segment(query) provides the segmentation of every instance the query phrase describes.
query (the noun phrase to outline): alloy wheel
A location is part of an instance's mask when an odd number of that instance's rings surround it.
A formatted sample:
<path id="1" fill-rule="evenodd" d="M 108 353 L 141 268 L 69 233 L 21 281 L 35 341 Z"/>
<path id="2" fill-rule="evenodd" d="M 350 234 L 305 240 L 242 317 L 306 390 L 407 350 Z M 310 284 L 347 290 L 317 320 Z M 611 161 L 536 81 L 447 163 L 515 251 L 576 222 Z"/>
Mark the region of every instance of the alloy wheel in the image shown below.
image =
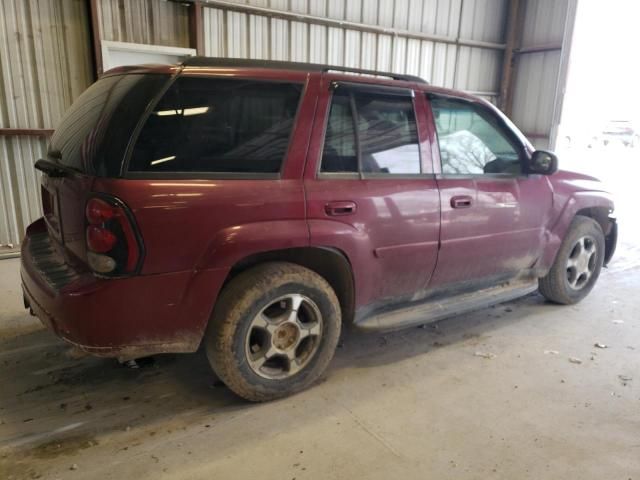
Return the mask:
<path id="1" fill-rule="evenodd" d="M 302 294 L 288 294 L 271 302 L 254 317 L 249 327 L 246 339 L 246 353 L 248 364 L 254 373 L 264 378 L 271 379 L 283 379 L 293 376 L 308 364 L 318 350 L 322 333 L 322 317 L 318 307 L 312 300 Z"/>
<path id="2" fill-rule="evenodd" d="M 595 239 L 590 236 L 583 236 L 577 240 L 570 252 L 566 267 L 568 286 L 574 290 L 580 290 L 586 286 L 596 269 L 597 252 Z"/>

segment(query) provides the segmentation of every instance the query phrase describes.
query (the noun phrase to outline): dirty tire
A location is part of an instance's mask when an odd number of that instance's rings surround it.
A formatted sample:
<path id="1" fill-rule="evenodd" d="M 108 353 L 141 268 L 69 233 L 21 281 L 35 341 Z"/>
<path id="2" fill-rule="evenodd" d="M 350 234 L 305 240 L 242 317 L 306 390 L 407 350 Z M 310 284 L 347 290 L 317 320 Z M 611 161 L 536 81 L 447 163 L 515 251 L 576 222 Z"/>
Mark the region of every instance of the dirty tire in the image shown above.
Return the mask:
<path id="1" fill-rule="evenodd" d="M 214 372 L 234 393 L 247 400 L 256 402 L 267 401 L 290 395 L 306 388 L 321 376 L 332 359 L 339 339 L 341 327 L 341 310 L 335 293 L 326 280 L 315 272 L 295 264 L 282 262 L 270 262 L 253 267 L 241 273 L 225 286 L 218 299 L 205 336 L 207 357 Z M 316 307 L 314 311 L 321 316 L 322 333 L 314 338 L 313 354 L 299 370 L 285 378 L 265 378 L 256 372 L 250 361 L 250 354 L 247 347 L 255 319 L 271 304 L 278 305 L 279 299 L 288 296 L 303 297 Z"/>
<path id="2" fill-rule="evenodd" d="M 605 247 L 604 235 L 600 226 L 596 221 L 588 217 L 578 215 L 574 219 L 559 250 L 553 265 L 547 275 L 539 280 L 539 292 L 547 299 L 555 303 L 567 305 L 576 303 L 583 299 L 592 289 L 598 278 L 604 261 Z M 572 288 L 570 284 L 570 276 L 568 264 L 576 243 L 585 238 L 594 239 L 593 246 L 595 253 L 593 271 L 588 279 L 578 288 Z"/>

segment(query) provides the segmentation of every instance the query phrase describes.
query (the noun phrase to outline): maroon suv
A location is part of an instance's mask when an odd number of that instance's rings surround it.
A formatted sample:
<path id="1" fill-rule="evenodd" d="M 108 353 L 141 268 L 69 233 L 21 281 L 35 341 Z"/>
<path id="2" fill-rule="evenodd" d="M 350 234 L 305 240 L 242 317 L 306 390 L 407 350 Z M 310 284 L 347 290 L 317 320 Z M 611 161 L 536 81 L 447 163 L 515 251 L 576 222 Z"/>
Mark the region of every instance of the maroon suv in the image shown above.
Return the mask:
<path id="1" fill-rule="evenodd" d="M 318 65 L 224 59 L 194 58 L 179 66 L 146 66 L 111 70 L 79 97 L 67 113 L 52 138 L 46 159 L 35 162 L 42 174 L 43 217 L 29 226 L 22 248 L 22 278 L 25 304 L 62 339 L 92 354 L 130 359 L 163 352 L 194 352 L 203 342 L 213 370 L 236 394 L 253 401 L 273 399 L 300 390 L 318 378 L 330 362 L 343 325 L 353 324 L 364 329 L 391 329 L 415 325 L 518 297 L 538 289 L 549 300 L 566 305 L 579 301 L 593 288 L 601 269 L 613 256 L 617 234 L 612 201 L 595 178 L 557 170 L 557 157 L 548 151 L 535 151 L 518 129 L 490 103 L 460 92 L 434 87 L 415 77 Z"/>

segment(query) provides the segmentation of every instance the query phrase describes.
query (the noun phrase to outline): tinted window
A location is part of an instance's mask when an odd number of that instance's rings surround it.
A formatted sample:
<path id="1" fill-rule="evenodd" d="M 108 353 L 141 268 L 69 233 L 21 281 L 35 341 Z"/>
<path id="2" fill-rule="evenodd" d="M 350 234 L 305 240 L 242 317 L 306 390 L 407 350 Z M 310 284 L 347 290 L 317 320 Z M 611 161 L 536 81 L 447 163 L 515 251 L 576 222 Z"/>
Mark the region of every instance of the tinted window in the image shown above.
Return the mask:
<path id="1" fill-rule="evenodd" d="M 179 77 L 154 108 L 142 130 L 133 151 L 129 167 L 130 171 L 278 173 L 286 153 L 301 92 L 303 86 L 285 83 L 261 82 L 250 80 Z"/>
<path id="2" fill-rule="evenodd" d="M 104 77 L 92 85 L 80 95 L 64 115 L 51 140 L 48 154 L 52 159 L 72 168 L 88 173 L 105 176 L 119 176 L 126 149 L 132 132 L 139 121 L 147 105 L 169 79 L 168 75 L 150 74 L 128 74 Z"/>
<path id="3" fill-rule="evenodd" d="M 420 174 L 420 159 L 416 125 L 411 97 L 390 95 L 362 94 L 355 95 L 356 103 L 358 132 L 361 151 L 363 172 L 369 172 L 399 174 Z"/>
<path id="4" fill-rule="evenodd" d="M 488 110 L 465 101 L 436 98 L 432 98 L 431 103 L 439 142 L 442 172 L 446 174 L 480 174 L 499 173 L 516 175 L 522 171 L 518 149 L 512 144 L 496 116 Z"/>
<path id="5" fill-rule="evenodd" d="M 355 132 L 353 119 L 350 102 L 350 96 L 344 92 L 336 92 L 333 97 L 325 135 L 325 141 L 323 150 L 322 165 L 322 171 L 327 172 L 358 172 L 358 166 L 356 150 Z"/>
<path id="6" fill-rule="evenodd" d="M 358 154 L 363 173 L 419 174 L 421 170 L 417 132 L 412 100 L 409 96 L 343 90 L 338 89 L 333 96 L 327 127 L 321 168 L 323 172 L 358 172 Z M 354 129 L 354 114 L 356 118 L 357 133 Z"/>

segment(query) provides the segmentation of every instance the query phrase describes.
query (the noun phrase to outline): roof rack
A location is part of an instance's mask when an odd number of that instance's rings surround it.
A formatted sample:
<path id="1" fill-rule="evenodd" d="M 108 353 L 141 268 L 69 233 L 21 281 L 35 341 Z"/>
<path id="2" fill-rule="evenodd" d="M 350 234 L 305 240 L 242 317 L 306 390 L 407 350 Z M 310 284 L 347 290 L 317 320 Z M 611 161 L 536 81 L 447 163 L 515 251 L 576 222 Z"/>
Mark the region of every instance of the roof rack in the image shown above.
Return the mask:
<path id="1" fill-rule="evenodd" d="M 214 57 L 194 56 L 186 58 L 182 65 L 186 67 L 240 67 L 295 70 L 303 71 L 324 72 L 333 71 L 390 78 L 396 80 L 428 84 L 428 82 L 418 76 L 392 73 L 373 70 L 309 63 L 266 60 L 260 60 L 236 58 L 224 58 Z"/>

